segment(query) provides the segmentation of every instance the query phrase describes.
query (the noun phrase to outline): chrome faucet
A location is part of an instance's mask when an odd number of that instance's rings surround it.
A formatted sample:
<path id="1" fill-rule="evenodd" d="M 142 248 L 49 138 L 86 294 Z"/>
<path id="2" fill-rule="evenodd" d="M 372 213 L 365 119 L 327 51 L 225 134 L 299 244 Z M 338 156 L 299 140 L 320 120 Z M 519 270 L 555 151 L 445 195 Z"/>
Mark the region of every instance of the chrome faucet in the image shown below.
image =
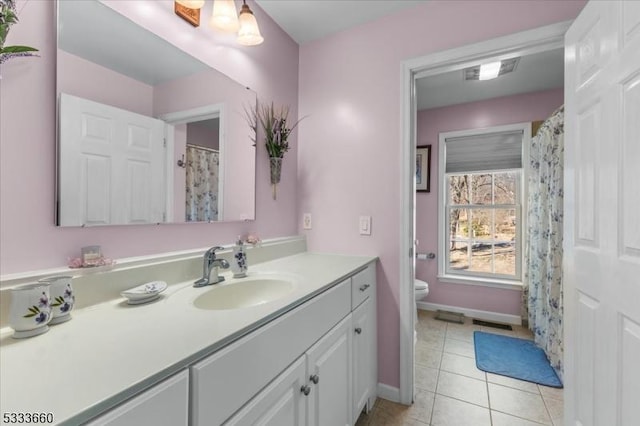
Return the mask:
<path id="1" fill-rule="evenodd" d="M 219 246 L 216 246 L 209 249 L 204 253 L 203 266 L 203 277 L 194 282 L 193 287 L 200 287 L 220 283 L 226 279 L 222 276 L 218 276 L 218 266 L 226 270 L 230 266 L 227 260 L 216 258 L 215 251 L 225 249 Z M 213 277 L 211 275 L 213 271 Z"/>

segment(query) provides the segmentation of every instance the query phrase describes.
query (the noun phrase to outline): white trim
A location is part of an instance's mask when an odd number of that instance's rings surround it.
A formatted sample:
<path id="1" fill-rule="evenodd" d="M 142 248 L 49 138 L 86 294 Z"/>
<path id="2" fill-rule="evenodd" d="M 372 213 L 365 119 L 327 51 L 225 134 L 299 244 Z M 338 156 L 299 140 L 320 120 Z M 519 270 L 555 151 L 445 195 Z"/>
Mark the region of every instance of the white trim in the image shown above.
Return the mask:
<path id="1" fill-rule="evenodd" d="M 418 301 L 417 303 L 418 309 L 433 311 L 442 310 L 452 312 L 461 313 L 468 317 L 481 320 L 517 325 L 521 325 L 522 321 L 521 316 L 480 310 L 471 309 L 453 306 L 432 303 L 428 302 Z"/>
<path id="2" fill-rule="evenodd" d="M 382 383 L 378 383 L 377 390 L 377 396 L 386 400 L 392 401 L 397 403 L 400 402 L 400 391 L 398 388 L 387 385 Z"/>
<path id="3" fill-rule="evenodd" d="M 399 302 L 400 324 L 399 335 L 400 345 L 399 386 L 397 402 L 408 405 L 412 404 L 414 387 L 414 364 L 415 296 L 414 291 L 415 269 L 415 183 L 415 162 L 416 130 L 415 113 L 416 109 L 415 84 L 412 69 L 403 62 L 401 76 L 402 91 L 401 102 L 401 127 L 402 133 L 400 195 L 401 199 L 400 226 L 400 253 Z"/>
<path id="4" fill-rule="evenodd" d="M 502 280 L 494 278 L 479 277 L 473 276 L 451 275 L 437 275 L 438 281 L 448 283 L 466 285 L 470 285 L 488 287 L 522 291 L 522 282 L 518 281 Z"/>
<path id="5" fill-rule="evenodd" d="M 165 211 L 165 222 L 172 223 L 174 220 L 175 215 L 174 208 L 174 169 L 177 165 L 177 161 L 174 155 L 175 139 L 175 128 L 173 124 L 167 123 L 165 121 L 165 186 L 166 190 Z"/>
<path id="6" fill-rule="evenodd" d="M 414 386 L 413 371 L 413 350 L 414 340 L 413 325 L 414 295 L 413 288 L 415 259 L 407 254 L 408 250 L 413 248 L 413 238 L 415 214 L 413 201 L 415 196 L 414 186 L 415 148 L 416 143 L 415 132 L 416 101 L 414 88 L 416 75 L 421 77 L 439 74 L 445 71 L 463 67 L 464 63 L 503 56 L 508 57 L 545 51 L 564 47 L 564 35 L 571 24 L 571 20 L 550 25 L 505 36 L 490 40 L 403 61 L 401 65 L 401 149 L 400 190 L 401 200 L 399 260 L 400 360 L 400 402 L 404 404 L 411 404 Z"/>

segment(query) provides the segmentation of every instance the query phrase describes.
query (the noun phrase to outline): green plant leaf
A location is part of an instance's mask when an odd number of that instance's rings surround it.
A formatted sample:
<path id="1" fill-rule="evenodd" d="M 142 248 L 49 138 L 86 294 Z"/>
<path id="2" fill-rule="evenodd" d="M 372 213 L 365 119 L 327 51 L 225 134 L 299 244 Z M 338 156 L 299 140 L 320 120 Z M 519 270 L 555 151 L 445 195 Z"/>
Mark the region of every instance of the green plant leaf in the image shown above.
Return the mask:
<path id="1" fill-rule="evenodd" d="M 40 313 L 40 311 L 38 307 L 37 306 L 33 306 L 27 309 L 34 314 L 36 314 Z"/>
<path id="2" fill-rule="evenodd" d="M 32 47 L 26 46 L 7 46 L 0 49 L 0 53 L 17 53 L 32 52 L 36 52 L 39 50 L 37 49 Z"/>
<path id="3" fill-rule="evenodd" d="M 37 314 L 31 313 L 33 314 L 28 314 L 23 316 L 24 318 L 28 318 L 33 317 Z"/>

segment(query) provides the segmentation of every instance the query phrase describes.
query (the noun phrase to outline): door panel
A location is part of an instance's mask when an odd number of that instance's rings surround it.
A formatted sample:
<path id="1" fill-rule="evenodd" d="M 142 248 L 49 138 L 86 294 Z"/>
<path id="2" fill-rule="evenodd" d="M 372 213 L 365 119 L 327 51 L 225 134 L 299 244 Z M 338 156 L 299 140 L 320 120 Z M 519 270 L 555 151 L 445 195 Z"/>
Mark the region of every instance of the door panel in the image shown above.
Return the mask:
<path id="1" fill-rule="evenodd" d="M 587 4 L 565 36 L 565 212 L 564 239 L 565 349 L 565 425 L 640 425 L 640 365 L 640 278 L 640 185 L 637 173 L 640 158 L 640 3 L 629 1 L 591 2 Z"/>

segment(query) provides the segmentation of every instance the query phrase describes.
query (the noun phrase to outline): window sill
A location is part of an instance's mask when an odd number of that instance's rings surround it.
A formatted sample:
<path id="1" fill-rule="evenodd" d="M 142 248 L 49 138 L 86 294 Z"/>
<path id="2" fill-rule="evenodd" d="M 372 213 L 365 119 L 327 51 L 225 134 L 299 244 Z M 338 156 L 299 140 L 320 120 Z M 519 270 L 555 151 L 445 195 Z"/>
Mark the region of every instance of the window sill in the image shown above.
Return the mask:
<path id="1" fill-rule="evenodd" d="M 457 275 L 439 275 L 437 277 L 440 282 L 459 284 L 473 285 L 513 290 L 522 290 L 522 282 L 519 281 L 505 280 L 490 278 L 470 277 Z"/>

